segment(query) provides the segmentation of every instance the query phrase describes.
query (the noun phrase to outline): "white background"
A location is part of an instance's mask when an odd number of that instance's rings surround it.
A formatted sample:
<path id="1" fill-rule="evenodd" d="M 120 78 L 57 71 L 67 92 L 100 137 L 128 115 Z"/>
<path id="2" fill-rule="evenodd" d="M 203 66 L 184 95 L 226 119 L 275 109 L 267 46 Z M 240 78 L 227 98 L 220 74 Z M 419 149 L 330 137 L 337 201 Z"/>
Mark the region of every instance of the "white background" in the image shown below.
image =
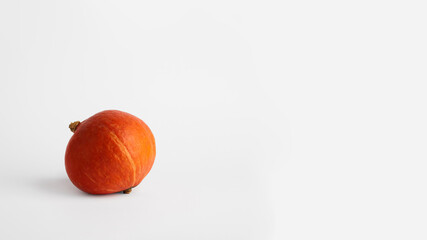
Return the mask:
<path id="1" fill-rule="evenodd" d="M 427 93 L 427 9 L 424 1 L 134 1 L 4 1 L 0 2 L 0 239 L 335 239 L 427 239 L 427 210 Z M 64 152 L 71 133 L 68 128 L 70 121 L 83 120 L 105 109 L 119 109 L 141 117 L 151 128 L 157 140 L 157 157 L 152 171 L 130 195 L 117 194 L 98 196 L 83 194 L 68 181 L 64 166 Z"/>

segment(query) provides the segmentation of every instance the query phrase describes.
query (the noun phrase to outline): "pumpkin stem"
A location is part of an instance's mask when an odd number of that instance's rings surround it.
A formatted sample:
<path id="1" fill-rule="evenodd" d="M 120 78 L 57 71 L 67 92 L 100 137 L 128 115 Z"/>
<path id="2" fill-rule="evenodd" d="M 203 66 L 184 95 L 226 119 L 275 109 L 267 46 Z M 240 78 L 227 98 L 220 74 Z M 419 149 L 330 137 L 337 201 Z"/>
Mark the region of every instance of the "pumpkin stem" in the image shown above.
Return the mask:
<path id="1" fill-rule="evenodd" d="M 70 130 L 74 133 L 75 132 L 77 128 L 80 123 L 80 121 L 76 121 L 69 124 L 69 126 Z"/>
<path id="2" fill-rule="evenodd" d="M 130 188 L 123 191 L 124 194 L 129 194 L 132 190 L 132 188 Z"/>

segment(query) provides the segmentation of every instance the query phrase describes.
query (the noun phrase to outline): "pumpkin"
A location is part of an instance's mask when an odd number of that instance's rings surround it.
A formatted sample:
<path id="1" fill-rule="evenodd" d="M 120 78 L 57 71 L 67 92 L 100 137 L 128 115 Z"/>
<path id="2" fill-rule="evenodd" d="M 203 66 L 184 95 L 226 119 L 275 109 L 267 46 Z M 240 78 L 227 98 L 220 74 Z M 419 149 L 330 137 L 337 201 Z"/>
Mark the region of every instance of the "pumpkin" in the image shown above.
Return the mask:
<path id="1" fill-rule="evenodd" d="M 155 139 L 149 127 L 140 119 L 128 113 L 116 110 L 107 110 L 98 113 L 87 119 L 81 122 L 77 121 L 70 124 L 69 127 L 73 134 L 67 146 L 65 156 L 65 165 L 68 176 L 72 183 L 78 188 L 86 193 L 95 194 L 106 194 L 118 192 L 128 193 L 142 181 L 152 168 L 156 154 Z"/>

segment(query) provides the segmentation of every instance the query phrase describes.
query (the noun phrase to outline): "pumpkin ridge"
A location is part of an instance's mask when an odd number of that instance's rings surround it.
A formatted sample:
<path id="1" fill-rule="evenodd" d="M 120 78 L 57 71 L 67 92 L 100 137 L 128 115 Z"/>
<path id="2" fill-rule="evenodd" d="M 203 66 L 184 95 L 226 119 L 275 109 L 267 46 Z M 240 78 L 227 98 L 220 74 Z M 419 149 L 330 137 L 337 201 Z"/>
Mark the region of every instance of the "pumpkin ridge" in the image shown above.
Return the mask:
<path id="1" fill-rule="evenodd" d="M 126 146 L 113 131 L 109 131 L 109 135 L 110 135 L 112 141 L 119 147 L 121 151 L 126 157 L 132 168 L 133 172 L 133 178 L 132 187 L 135 183 L 136 177 L 136 167 L 131 155 L 130 154 Z"/>

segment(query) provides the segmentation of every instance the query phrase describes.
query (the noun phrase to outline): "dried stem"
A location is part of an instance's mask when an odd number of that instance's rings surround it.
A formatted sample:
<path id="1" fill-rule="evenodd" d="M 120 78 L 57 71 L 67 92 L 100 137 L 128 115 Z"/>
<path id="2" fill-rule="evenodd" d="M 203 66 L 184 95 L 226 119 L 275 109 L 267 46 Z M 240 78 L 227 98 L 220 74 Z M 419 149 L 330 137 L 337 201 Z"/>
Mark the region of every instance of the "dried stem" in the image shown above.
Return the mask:
<path id="1" fill-rule="evenodd" d="M 80 121 L 76 121 L 69 124 L 69 126 L 70 130 L 74 133 L 75 132 L 77 128 L 80 123 Z"/>

